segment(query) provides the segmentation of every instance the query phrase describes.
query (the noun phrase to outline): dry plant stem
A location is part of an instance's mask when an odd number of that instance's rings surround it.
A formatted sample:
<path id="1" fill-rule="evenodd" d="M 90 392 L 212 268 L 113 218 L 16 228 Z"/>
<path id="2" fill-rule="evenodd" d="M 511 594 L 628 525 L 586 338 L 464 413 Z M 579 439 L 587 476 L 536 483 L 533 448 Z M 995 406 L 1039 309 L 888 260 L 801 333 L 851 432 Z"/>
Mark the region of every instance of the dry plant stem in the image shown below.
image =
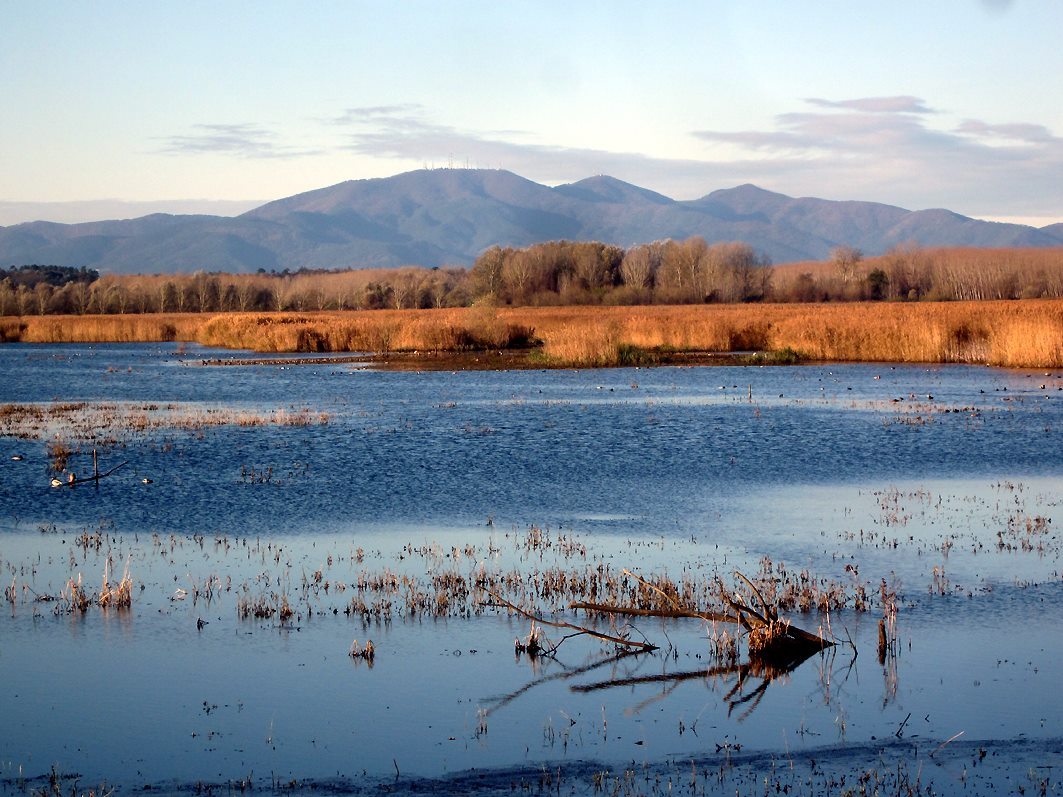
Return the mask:
<path id="1" fill-rule="evenodd" d="M 939 752 L 950 743 L 958 738 L 963 735 L 964 735 L 965 731 L 959 731 L 948 739 L 943 742 L 933 751 L 929 755 L 932 757 Z"/>
<path id="2" fill-rule="evenodd" d="M 663 598 L 677 609 L 680 607 L 673 597 L 669 595 L 655 585 L 647 581 L 640 576 L 626 569 L 623 569 L 623 574 L 636 579 L 643 585 L 659 594 Z"/>
<path id="3" fill-rule="evenodd" d="M 550 621 L 526 611 L 516 606 L 488 589 L 487 594 L 499 604 L 533 621 L 550 627 L 571 629 L 581 634 L 585 634 L 618 645 L 646 652 L 655 651 L 658 647 L 646 642 L 638 642 L 606 634 L 584 627 L 562 621 Z"/>
<path id="4" fill-rule="evenodd" d="M 906 725 L 911 717 L 911 712 L 909 712 L 905 719 L 901 722 L 895 734 L 896 738 L 901 738 L 903 730 Z"/>

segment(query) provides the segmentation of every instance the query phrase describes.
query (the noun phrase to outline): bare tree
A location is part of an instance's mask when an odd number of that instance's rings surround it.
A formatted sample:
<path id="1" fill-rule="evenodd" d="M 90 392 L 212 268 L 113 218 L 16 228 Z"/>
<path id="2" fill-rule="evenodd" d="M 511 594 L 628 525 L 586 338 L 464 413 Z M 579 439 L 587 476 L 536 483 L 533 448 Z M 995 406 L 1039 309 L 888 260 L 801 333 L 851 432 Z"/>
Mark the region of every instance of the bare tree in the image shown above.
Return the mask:
<path id="1" fill-rule="evenodd" d="M 625 285 L 638 289 L 643 289 L 651 287 L 655 275 L 660 265 L 660 247 L 652 244 L 635 246 L 629 249 L 624 255 L 620 268 L 621 279 Z"/>
<path id="2" fill-rule="evenodd" d="M 854 281 L 857 268 L 863 259 L 863 254 L 861 250 L 855 247 L 847 245 L 840 245 L 832 249 L 830 253 L 831 260 L 841 277 L 844 283 L 850 283 Z"/>

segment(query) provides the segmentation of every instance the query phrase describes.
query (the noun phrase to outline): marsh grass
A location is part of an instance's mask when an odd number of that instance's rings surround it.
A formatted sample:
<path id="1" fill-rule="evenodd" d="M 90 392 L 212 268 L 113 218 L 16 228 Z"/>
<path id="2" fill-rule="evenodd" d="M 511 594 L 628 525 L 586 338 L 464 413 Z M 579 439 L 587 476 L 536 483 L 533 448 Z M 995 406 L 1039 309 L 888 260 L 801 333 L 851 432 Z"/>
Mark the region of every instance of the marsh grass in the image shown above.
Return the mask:
<path id="1" fill-rule="evenodd" d="M 129 609 L 132 604 L 133 583 L 129 571 L 131 559 L 127 559 L 121 580 L 112 583 L 110 572 L 110 556 L 105 561 L 105 565 L 101 588 L 97 595 L 92 595 L 84 586 L 81 573 L 68 579 L 65 589 L 61 591 L 58 598 L 43 598 L 49 600 L 56 600 L 55 613 L 86 613 L 92 604 L 104 609 Z"/>
<path id="2" fill-rule="evenodd" d="M 57 438 L 47 444 L 47 451 L 50 462 L 51 469 L 56 472 L 63 472 L 66 468 L 69 457 L 73 454 L 73 450 L 64 441 Z"/>
<path id="3" fill-rule="evenodd" d="M 92 601 L 83 586 L 81 574 L 79 573 L 76 580 L 72 577 L 68 580 L 66 594 L 68 610 L 72 612 L 78 612 L 82 613 L 86 612 Z"/>
<path id="4" fill-rule="evenodd" d="M 29 342 L 152 341 L 183 340 L 219 347 L 267 352 L 448 352 L 535 349 L 540 364 L 558 367 L 598 367 L 665 362 L 675 353 L 777 352 L 776 361 L 854 361 L 974 363 L 1016 367 L 1063 367 L 1063 300 L 1042 300 L 961 302 L 711 305 L 628 307 L 497 307 L 486 305 L 454 309 L 287 313 L 233 313 L 205 315 L 23 317 L 16 326 L 4 319 L 5 338 Z"/>
<path id="5" fill-rule="evenodd" d="M 105 567 L 102 586 L 96 603 L 102 608 L 129 608 L 132 603 L 132 582 L 129 572 L 130 562 L 127 558 L 122 577 L 117 583 L 110 583 L 110 557 L 105 562 Z"/>
<path id="6" fill-rule="evenodd" d="M 747 636 L 747 648 L 750 656 L 756 657 L 768 655 L 779 646 L 787 636 L 790 623 L 780 620 L 770 622 L 765 625 L 755 627 L 749 630 Z"/>
<path id="7" fill-rule="evenodd" d="M 195 334 L 205 319 L 195 314 L 144 314 L 140 315 L 108 315 L 42 316 L 0 319 L 0 340 L 8 342 L 47 343 L 105 343 L 195 341 Z"/>
<path id="8" fill-rule="evenodd" d="M 53 438 L 45 445 L 51 468 L 58 473 L 65 470 L 71 457 L 80 452 L 76 445 L 83 443 L 105 446 L 116 445 L 131 439 L 162 431 L 177 431 L 200 433 L 208 429 L 225 426 L 256 427 L 265 426 L 304 427 L 329 424 L 330 413 L 301 408 L 281 408 L 274 410 L 238 410 L 220 407 L 198 407 L 179 403 L 53 402 L 36 404 L 0 404 L 0 434 L 23 439 Z"/>

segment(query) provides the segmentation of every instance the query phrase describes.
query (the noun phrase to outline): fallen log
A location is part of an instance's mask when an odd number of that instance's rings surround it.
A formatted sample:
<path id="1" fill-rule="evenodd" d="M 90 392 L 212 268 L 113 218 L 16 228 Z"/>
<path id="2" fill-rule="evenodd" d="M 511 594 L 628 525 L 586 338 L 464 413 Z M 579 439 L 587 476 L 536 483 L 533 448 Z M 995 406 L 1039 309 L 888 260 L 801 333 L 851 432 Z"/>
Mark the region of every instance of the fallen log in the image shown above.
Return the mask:
<path id="1" fill-rule="evenodd" d="M 648 617 L 700 619 L 711 622 L 721 622 L 739 625 L 747 632 L 747 643 L 751 659 L 782 668 L 788 668 L 808 658 L 811 654 L 833 646 L 834 642 L 793 625 L 788 621 L 779 619 L 777 610 L 771 606 L 753 582 L 743 574 L 736 571 L 735 575 L 747 584 L 760 607 L 760 611 L 750 606 L 741 595 L 729 594 L 721 581 L 719 585 L 722 600 L 731 608 L 733 614 L 684 608 L 670 595 L 636 574 L 624 569 L 623 572 L 659 594 L 674 608 L 667 609 L 647 609 L 581 601 L 570 602 L 569 608 L 606 614 Z"/>

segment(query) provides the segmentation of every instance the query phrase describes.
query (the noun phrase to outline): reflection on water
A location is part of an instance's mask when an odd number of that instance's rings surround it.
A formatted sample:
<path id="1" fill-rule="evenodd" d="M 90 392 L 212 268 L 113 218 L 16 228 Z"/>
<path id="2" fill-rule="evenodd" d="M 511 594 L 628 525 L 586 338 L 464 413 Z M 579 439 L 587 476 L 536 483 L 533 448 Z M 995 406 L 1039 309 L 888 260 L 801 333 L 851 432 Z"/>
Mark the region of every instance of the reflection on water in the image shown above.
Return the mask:
<path id="1" fill-rule="evenodd" d="M 827 762 L 909 743 L 931 750 L 962 730 L 946 750 L 966 753 L 1041 740 L 1015 762 L 1056 755 L 1063 713 L 1061 652 L 1059 503 L 1063 496 L 1063 375 L 960 367 L 847 366 L 488 373 L 380 373 L 348 365 L 204 367 L 197 363 L 215 352 L 143 346 L 17 346 L 0 347 L 0 403 L 38 406 L 44 418 L 35 432 L 16 426 L 11 406 L 0 417 L 0 562 L 6 609 L 0 617 L 1 715 L 0 778 L 8 786 L 52 768 L 126 784 L 305 780 L 347 789 L 392 778 L 436 778 L 439 789 L 466 788 L 459 771 L 490 769 L 486 787 L 506 790 L 528 770 L 564 766 L 573 789 L 603 787 L 593 773 L 636 766 L 659 777 L 676 761 L 764 761 L 756 756 L 805 754 Z M 530 620 L 481 605 L 477 584 L 491 582 L 516 603 L 539 599 L 538 610 L 575 621 L 566 603 L 627 569 L 712 593 L 718 580 L 735 589 L 734 570 L 763 576 L 796 624 L 840 641 L 798 666 L 775 668 L 712 656 L 724 628 L 692 619 L 598 618 L 600 629 L 652 642 L 658 653 L 620 656 L 597 640 L 573 637 L 551 657 L 513 656 L 513 639 L 529 634 Z M 62 611 L 71 577 L 98 593 L 107 561 L 116 574 L 128 560 L 135 585 L 131 610 Z M 66 469 L 91 474 L 91 448 L 98 448 L 101 470 L 130 463 L 98 484 L 51 488 L 56 441 L 70 448 Z M 896 626 L 878 657 L 884 593 L 897 593 Z M 347 655 L 355 638 L 376 648 L 374 667 Z"/>

